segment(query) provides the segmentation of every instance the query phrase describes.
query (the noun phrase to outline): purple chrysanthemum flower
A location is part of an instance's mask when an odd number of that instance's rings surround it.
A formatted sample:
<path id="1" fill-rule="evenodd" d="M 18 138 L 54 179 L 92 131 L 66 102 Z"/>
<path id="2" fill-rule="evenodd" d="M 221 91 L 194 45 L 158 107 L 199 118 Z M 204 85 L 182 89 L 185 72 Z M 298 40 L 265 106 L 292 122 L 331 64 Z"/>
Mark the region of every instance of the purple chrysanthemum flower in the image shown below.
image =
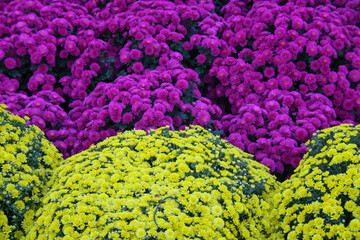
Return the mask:
<path id="1" fill-rule="evenodd" d="M 286 76 L 285 75 L 282 79 L 281 77 L 280 84 L 281 88 L 284 90 L 288 90 L 292 87 L 293 83 L 290 77 Z"/>
<path id="2" fill-rule="evenodd" d="M 198 122 L 201 126 L 203 126 L 209 123 L 211 119 L 210 115 L 208 111 L 199 111 L 197 115 L 197 118 L 196 118 Z"/>
<path id="3" fill-rule="evenodd" d="M 206 62 L 206 55 L 204 54 L 199 54 L 196 58 L 198 63 L 201 63 L 202 64 Z"/>
<path id="4" fill-rule="evenodd" d="M 139 73 L 141 73 L 144 69 L 144 67 L 141 62 L 137 62 L 133 64 L 132 69 L 133 67 L 134 72 Z"/>
<path id="5" fill-rule="evenodd" d="M 181 79 L 177 81 L 175 85 L 175 87 L 176 87 L 181 90 L 185 90 L 188 89 L 189 86 L 188 81 Z"/>
<path id="6" fill-rule="evenodd" d="M 264 158 L 261 162 L 260 160 L 260 163 L 268 167 L 271 174 L 272 173 L 274 172 L 276 168 L 276 164 L 273 160 L 268 158 Z"/>
<path id="7" fill-rule="evenodd" d="M 124 114 L 123 113 L 122 119 L 123 123 L 128 124 L 132 122 L 133 120 L 133 114 L 129 112 Z"/>
<path id="8" fill-rule="evenodd" d="M 130 58 L 134 60 L 138 60 L 142 58 L 143 56 L 143 54 L 140 50 L 136 49 L 132 49 L 129 54 L 130 54 Z"/>
<path id="9" fill-rule="evenodd" d="M 4 62 L 6 68 L 9 69 L 13 69 L 15 68 L 17 64 L 15 59 L 11 58 L 6 58 Z"/>

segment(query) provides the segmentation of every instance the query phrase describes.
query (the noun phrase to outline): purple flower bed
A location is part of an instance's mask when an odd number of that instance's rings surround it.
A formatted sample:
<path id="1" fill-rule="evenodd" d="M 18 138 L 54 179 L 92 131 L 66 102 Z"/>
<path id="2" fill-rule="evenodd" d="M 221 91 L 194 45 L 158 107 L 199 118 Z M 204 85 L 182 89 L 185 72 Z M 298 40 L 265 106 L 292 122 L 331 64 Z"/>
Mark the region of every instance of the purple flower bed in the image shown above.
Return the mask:
<path id="1" fill-rule="evenodd" d="M 28 124 L 38 125 L 66 158 L 116 133 L 135 128 L 147 130 L 168 125 L 173 129 L 179 130 L 191 125 L 200 125 L 212 130 L 237 147 L 254 155 L 256 160 L 269 167 L 269 171 L 282 179 L 290 176 L 307 150 L 305 143 L 318 130 L 345 123 L 359 124 L 360 117 L 360 2 L 355 0 L 337 0 L 247 1 L 233 0 L 228 1 L 206 0 L 145 1 L 121 0 L 21 1 L 0 3 L 0 102 L 8 105 L 8 110 L 22 117 L 30 117 Z"/>

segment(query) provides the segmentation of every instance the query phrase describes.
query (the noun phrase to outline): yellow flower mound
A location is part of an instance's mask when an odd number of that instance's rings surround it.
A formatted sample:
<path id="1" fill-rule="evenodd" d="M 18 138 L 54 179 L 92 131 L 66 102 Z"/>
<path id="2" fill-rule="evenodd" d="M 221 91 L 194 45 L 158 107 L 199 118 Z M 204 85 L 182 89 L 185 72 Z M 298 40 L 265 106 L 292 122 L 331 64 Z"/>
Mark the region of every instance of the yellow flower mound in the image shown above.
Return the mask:
<path id="1" fill-rule="evenodd" d="M 56 167 L 62 158 L 55 146 L 50 143 L 39 128 L 33 125 L 27 126 L 25 120 L 12 114 L 5 110 L 6 106 L 2 104 L 0 107 L 0 168 L 1 172 L 0 179 L 0 239 L 18 239 L 24 236 L 31 226 L 35 212 L 39 207 L 42 197 L 47 190 L 46 183 L 50 178 L 52 169 Z"/>
<path id="2" fill-rule="evenodd" d="M 309 149 L 307 153 L 292 177 L 283 183 L 284 190 L 274 195 L 274 200 L 278 202 L 279 220 L 281 222 L 279 230 L 286 239 L 360 239 L 360 153 L 359 149 L 360 143 L 360 125 L 355 127 L 349 124 L 345 124 L 335 127 L 322 130 L 317 133 L 312 140 L 306 143 Z"/>
<path id="3" fill-rule="evenodd" d="M 212 239 L 268 239 L 273 231 L 270 223 L 273 217 L 269 213 L 271 208 L 265 199 L 277 185 L 275 177 L 269 174 L 266 167 L 252 160 L 252 156 L 245 153 L 199 126 L 193 126 L 185 131 L 171 131 L 166 127 L 151 131 L 147 134 L 141 130 L 129 131 L 107 139 L 83 152 L 66 159 L 55 171 L 50 183 L 52 187 L 43 200 L 44 206 L 36 213 L 37 219 L 25 239 Z"/>

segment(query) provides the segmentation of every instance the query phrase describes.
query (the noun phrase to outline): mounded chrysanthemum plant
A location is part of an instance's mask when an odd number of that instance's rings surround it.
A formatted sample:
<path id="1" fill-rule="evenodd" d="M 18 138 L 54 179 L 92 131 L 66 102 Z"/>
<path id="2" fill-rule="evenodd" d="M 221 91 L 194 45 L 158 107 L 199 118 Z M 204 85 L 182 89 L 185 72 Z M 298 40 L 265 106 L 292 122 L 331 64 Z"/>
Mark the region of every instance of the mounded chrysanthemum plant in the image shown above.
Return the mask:
<path id="1" fill-rule="evenodd" d="M 1 173 L 0 178 L 0 239 L 18 239 L 25 235 L 33 223 L 33 218 L 41 203 L 41 200 L 44 194 L 48 189 L 46 183 L 50 178 L 53 170 L 58 164 L 62 157 L 54 145 L 49 142 L 45 137 L 43 133 L 37 126 L 33 125 L 27 126 L 26 121 L 20 117 L 16 116 L 5 110 L 6 105 L 0 104 L 0 169 Z"/>
<path id="2" fill-rule="evenodd" d="M 278 207 L 280 226 L 279 230 L 286 239 L 360 239 L 360 153 L 359 149 L 360 143 L 360 125 L 354 126 L 350 124 L 342 124 L 342 125 L 318 131 L 306 144 L 309 150 L 291 178 L 283 183 L 283 190 L 274 195 L 274 200 L 279 203 Z"/>
<path id="3" fill-rule="evenodd" d="M 192 126 L 183 131 L 171 131 L 167 126 L 147 132 L 142 130 L 126 131 L 92 146 L 87 150 L 66 159 L 55 171 L 49 183 L 53 186 L 43 199 L 44 206 L 36 213 L 37 218 L 28 234 L 26 239 L 54 239 L 58 237 L 64 239 L 221 239 L 277 239 L 270 222 L 274 222 L 274 212 L 267 200 L 278 184 L 273 176 L 269 174 L 268 168 L 252 160 L 252 155 L 247 154 L 199 126 Z"/>

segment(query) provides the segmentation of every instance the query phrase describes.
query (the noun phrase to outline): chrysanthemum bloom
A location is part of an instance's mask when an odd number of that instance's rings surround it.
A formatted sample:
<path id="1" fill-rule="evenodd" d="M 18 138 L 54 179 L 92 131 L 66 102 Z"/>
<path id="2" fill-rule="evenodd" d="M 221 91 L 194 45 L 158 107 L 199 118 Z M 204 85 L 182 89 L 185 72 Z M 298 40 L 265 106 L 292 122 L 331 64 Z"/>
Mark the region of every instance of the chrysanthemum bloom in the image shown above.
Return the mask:
<path id="1" fill-rule="evenodd" d="M 46 101 L 42 98 L 36 98 L 36 99 L 31 102 L 33 103 L 31 103 L 33 107 L 43 110 L 44 110 L 44 109 L 46 105 Z"/>
<path id="2" fill-rule="evenodd" d="M 330 57 L 334 55 L 335 53 L 335 49 L 329 44 L 325 44 L 327 45 L 324 45 L 321 49 L 320 53 L 325 56 Z"/>
<path id="3" fill-rule="evenodd" d="M 278 81 L 274 78 L 270 79 L 266 82 L 266 87 L 269 89 L 277 89 L 278 85 Z"/>
<path id="4" fill-rule="evenodd" d="M 197 102 L 194 108 L 192 115 L 195 116 L 199 113 L 197 112 L 203 111 L 207 111 L 209 110 L 209 106 L 208 105 L 204 103 L 199 101 L 200 102 Z"/>
<path id="5" fill-rule="evenodd" d="M 49 51 L 48 48 L 44 45 L 42 44 L 38 46 L 36 51 L 42 56 L 46 56 L 47 55 Z"/>
<path id="6" fill-rule="evenodd" d="M 43 84 L 45 81 L 45 76 L 42 74 L 41 73 L 34 75 L 33 78 L 38 84 Z"/>
<path id="7" fill-rule="evenodd" d="M 268 158 L 264 158 L 261 162 L 260 160 L 260 163 L 268 167 L 269 168 L 269 172 L 272 173 L 274 172 L 276 168 L 276 164 L 275 163 L 272 159 Z"/>
<path id="8" fill-rule="evenodd" d="M 261 94 L 261 93 L 265 92 L 266 89 L 264 83 L 258 81 L 258 83 L 257 81 L 254 85 L 254 90 L 257 94 Z"/>
<path id="9" fill-rule="evenodd" d="M 293 83 L 290 77 L 286 76 L 282 78 L 281 77 L 280 84 L 281 88 L 285 90 L 289 90 L 292 87 Z"/>
<path id="10" fill-rule="evenodd" d="M 356 83 L 360 81 L 360 71 L 358 70 L 351 70 L 348 75 L 351 82 L 352 82 Z"/>
<path id="11" fill-rule="evenodd" d="M 348 80 L 344 79 L 343 79 L 339 81 L 338 80 L 338 84 L 340 87 L 341 88 L 344 90 L 347 90 L 350 86 L 350 82 Z"/>
<path id="12" fill-rule="evenodd" d="M 263 12 L 261 16 L 262 19 L 264 19 L 264 22 L 269 23 L 273 22 L 274 18 L 273 13 L 272 15 L 271 11 L 266 10 L 268 11 Z"/>
<path id="13" fill-rule="evenodd" d="M 264 75 L 268 78 L 270 78 L 274 76 L 275 75 L 275 71 L 274 68 L 270 67 L 266 67 L 264 70 Z"/>
<path id="14" fill-rule="evenodd" d="M 48 139 L 52 141 L 56 140 L 56 139 L 58 136 L 58 132 L 55 130 L 50 130 L 46 132 L 46 135 Z"/>
<path id="15" fill-rule="evenodd" d="M 39 54 L 35 52 L 31 54 L 30 59 L 32 64 L 39 64 L 41 62 L 42 58 L 43 57 Z"/>
<path id="16" fill-rule="evenodd" d="M 51 122 L 51 123 L 55 121 L 55 114 L 53 112 L 49 111 L 45 111 L 42 113 L 42 117 L 45 121 L 50 122 Z"/>
<path id="17" fill-rule="evenodd" d="M 143 109 L 144 104 L 141 102 L 135 102 L 132 106 L 132 113 L 136 114 L 134 115 L 139 115 L 140 113 Z"/>
<path id="18" fill-rule="evenodd" d="M 276 111 L 280 109 L 280 105 L 279 102 L 272 100 L 273 101 L 269 101 L 265 103 L 265 109 L 270 112 L 271 111 Z"/>
<path id="19" fill-rule="evenodd" d="M 289 116 L 285 114 L 281 114 L 275 118 L 275 121 L 282 125 L 285 124 L 290 123 L 288 122 L 292 120 L 289 119 Z"/>
<path id="20" fill-rule="evenodd" d="M 312 73 L 306 75 L 304 80 L 307 85 L 310 85 L 316 83 L 317 78 L 316 78 L 315 74 L 310 74 Z"/>
<path id="21" fill-rule="evenodd" d="M 26 37 L 24 41 L 24 45 L 28 48 L 32 48 L 35 44 L 36 43 L 34 39 L 30 37 Z"/>
<path id="22" fill-rule="evenodd" d="M 177 52 L 174 52 L 170 53 L 170 58 L 173 59 L 174 59 L 180 62 L 183 60 L 183 57 L 181 53 Z"/>
<path id="23" fill-rule="evenodd" d="M 249 153 L 254 154 L 258 148 L 257 143 L 253 142 L 251 143 L 247 146 L 247 150 Z"/>
<path id="24" fill-rule="evenodd" d="M 226 47 L 227 48 L 223 48 L 220 53 L 220 57 L 225 58 L 229 57 L 231 54 L 232 53 L 231 49 Z"/>
<path id="25" fill-rule="evenodd" d="M 199 54 L 196 58 L 198 63 L 201 63 L 202 64 L 206 62 L 206 55 L 204 54 Z"/>
<path id="26" fill-rule="evenodd" d="M 213 56 L 218 56 L 220 53 L 220 49 L 218 48 L 211 48 L 211 52 Z"/>
<path id="27" fill-rule="evenodd" d="M 107 90 L 106 94 L 110 99 L 114 99 L 117 95 L 118 97 L 119 91 L 117 88 L 113 87 L 111 87 L 111 88 Z"/>
<path id="28" fill-rule="evenodd" d="M 357 93 L 357 91 L 353 89 L 348 89 L 347 91 L 346 89 L 345 96 L 348 98 L 352 98 L 356 97 Z"/>
<path id="29" fill-rule="evenodd" d="M 163 82 L 171 82 L 172 78 L 172 76 L 167 72 L 162 72 L 159 77 Z M 171 61 L 171 59 L 168 63 L 172 64 L 170 63 Z M 178 63 L 177 61 L 176 63 Z"/>
<path id="30" fill-rule="evenodd" d="M 292 55 L 290 51 L 285 49 L 281 51 L 280 56 L 283 60 L 283 61 L 287 62 L 291 60 L 292 59 Z"/>
<path id="31" fill-rule="evenodd" d="M 194 46 L 191 42 L 187 41 L 186 40 L 183 44 L 183 48 L 188 51 L 193 50 Z"/>
<path id="32" fill-rule="evenodd" d="M 345 99 L 343 103 L 343 107 L 344 109 L 349 111 L 353 109 L 354 107 L 354 100 L 352 99 Z"/>
<path id="33" fill-rule="evenodd" d="M 175 87 L 176 87 L 181 90 L 185 90 L 188 89 L 189 86 L 188 81 L 181 79 L 177 81 L 175 85 Z"/>
<path id="34" fill-rule="evenodd" d="M 65 111 L 61 110 L 56 112 L 56 116 L 60 119 L 64 121 L 65 120 L 68 118 L 67 113 Z"/>
<path id="35" fill-rule="evenodd" d="M 318 54 L 318 47 L 316 43 L 309 42 L 306 47 L 306 52 L 309 56 L 314 57 Z"/>
<path id="36" fill-rule="evenodd" d="M 256 142 L 257 142 L 258 146 L 259 147 L 263 149 L 270 149 L 271 147 L 271 140 L 267 138 L 259 137 Z M 266 136 L 263 134 L 262 134 L 262 135 Z M 258 136 L 258 131 L 257 134 Z"/>
<path id="37" fill-rule="evenodd" d="M 168 95 L 168 91 L 165 89 L 159 89 L 157 92 L 157 98 L 162 99 L 166 99 Z"/>
<path id="38" fill-rule="evenodd" d="M 163 34 L 160 33 L 156 35 L 155 38 L 159 44 L 160 43 L 165 42 L 167 38 L 165 38 L 167 37 Z"/>
<path id="39" fill-rule="evenodd" d="M 320 68 L 320 64 L 318 60 L 315 60 L 311 62 L 310 65 L 311 69 L 314 71 Z"/>
<path id="40" fill-rule="evenodd" d="M 256 137 L 259 138 L 265 137 L 268 132 L 269 131 L 265 128 L 258 128 L 256 132 Z"/>
<path id="41" fill-rule="evenodd" d="M 335 49 L 337 50 L 341 50 L 343 49 L 345 45 L 343 41 L 341 39 L 337 39 L 332 43 Z"/>
<path id="42" fill-rule="evenodd" d="M 121 114 L 123 110 L 123 108 L 120 104 L 113 102 L 108 105 L 109 107 L 109 113 L 110 117 L 113 122 L 117 123 L 121 121 Z"/>
<path id="43" fill-rule="evenodd" d="M 243 115 L 243 119 L 249 124 L 250 124 L 254 123 L 256 119 L 254 114 L 248 112 Z"/>
<path id="44" fill-rule="evenodd" d="M 321 120 L 318 119 L 316 115 L 315 117 L 313 117 L 310 119 L 310 123 L 316 128 L 318 129 L 318 127 L 319 129 L 322 123 Z"/>
<path id="45" fill-rule="evenodd" d="M 179 102 L 180 100 L 180 94 L 176 91 L 171 91 L 169 94 L 169 98 L 168 96 L 169 101 L 171 104 L 175 104 Z"/>
<path id="46" fill-rule="evenodd" d="M 322 92 L 323 91 L 325 95 L 330 96 L 333 94 L 336 88 L 337 87 L 333 84 L 326 84 L 328 85 L 324 85 L 322 88 Z"/>
<path id="47" fill-rule="evenodd" d="M 287 150 L 285 151 L 291 151 L 295 146 L 295 140 L 291 139 L 286 139 L 280 142 L 280 146 L 281 146 Z"/>
<path id="48" fill-rule="evenodd" d="M 173 119 L 173 123 L 175 127 L 179 127 L 181 125 L 182 121 L 182 120 L 179 116 L 175 116 Z"/>
<path id="49" fill-rule="evenodd" d="M 31 120 L 30 121 L 41 129 L 44 130 L 46 126 L 46 123 L 45 122 L 41 117 L 37 116 L 33 116 Z"/>
<path id="50" fill-rule="evenodd" d="M 313 28 L 309 30 L 308 31 L 306 34 L 308 38 L 314 41 L 318 40 L 320 36 L 320 31 L 318 30 L 319 29 Z"/>
<path id="51" fill-rule="evenodd" d="M 69 40 L 65 42 L 65 50 L 69 52 L 70 53 L 74 52 L 76 48 L 77 47 L 75 42 L 70 40 Z"/>
<path id="52" fill-rule="evenodd" d="M 291 95 L 287 95 L 283 97 L 283 102 L 286 106 L 290 107 L 294 102 L 294 99 Z"/>
<path id="53" fill-rule="evenodd" d="M 134 72 L 139 73 L 141 73 L 144 69 L 144 67 L 141 62 L 137 62 L 133 64 L 132 69 L 133 67 Z"/>
<path id="54" fill-rule="evenodd" d="M 200 35 L 196 34 L 192 35 L 194 36 L 191 36 L 190 41 L 193 45 L 197 45 L 201 43 L 202 37 Z"/>
<path id="55" fill-rule="evenodd" d="M 112 20 L 109 24 L 108 27 L 109 31 L 113 33 L 115 33 L 118 29 L 119 25 L 117 21 Z"/>
<path id="56" fill-rule="evenodd" d="M 132 49 L 129 54 L 130 54 L 131 59 L 136 60 L 138 60 L 142 58 L 143 56 L 143 54 L 140 50 L 136 49 Z"/>
<path id="57" fill-rule="evenodd" d="M 288 70 L 287 65 L 286 63 L 283 63 L 277 66 L 279 68 L 277 69 L 280 74 L 285 75 Z"/>
<path id="58" fill-rule="evenodd" d="M 208 111 L 202 111 L 204 110 L 197 112 L 197 116 L 196 119 L 200 125 L 201 126 L 203 126 L 209 123 L 211 119 L 211 117 Z"/>
<path id="59" fill-rule="evenodd" d="M 294 16 L 296 17 L 294 17 L 291 19 L 292 23 L 292 28 L 298 30 L 302 29 L 304 24 L 304 20 L 303 22 L 302 18 L 298 17 Z"/>
<path id="60" fill-rule="evenodd" d="M 15 59 L 11 58 L 6 58 L 4 62 L 6 68 L 9 69 L 13 69 L 15 68 L 17 64 Z"/>
<path id="61" fill-rule="evenodd" d="M 122 117 L 122 119 L 123 123 L 128 124 L 132 122 L 133 120 L 133 114 L 129 112 L 128 113 L 124 113 Z"/>
<path id="62" fill-rule="evenodd" d="M 129 52 L 124 51 L 124 52 L 120 54 L 120 59 L 121 63 L 127 64 L 126 63 L 130 62 L 131 59 L 130 56 Z"/>
<path id="63" fill-rule="evenodd" d="M 227 78 L 228 76 L 228 71 L 225 70 L 220 68 L 220 69 L 217 73 L 217 75 L 216 75 L 218 79 L 222 80 Z"/>

